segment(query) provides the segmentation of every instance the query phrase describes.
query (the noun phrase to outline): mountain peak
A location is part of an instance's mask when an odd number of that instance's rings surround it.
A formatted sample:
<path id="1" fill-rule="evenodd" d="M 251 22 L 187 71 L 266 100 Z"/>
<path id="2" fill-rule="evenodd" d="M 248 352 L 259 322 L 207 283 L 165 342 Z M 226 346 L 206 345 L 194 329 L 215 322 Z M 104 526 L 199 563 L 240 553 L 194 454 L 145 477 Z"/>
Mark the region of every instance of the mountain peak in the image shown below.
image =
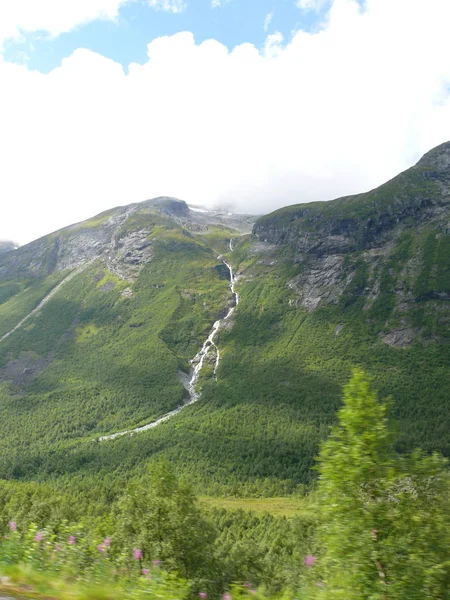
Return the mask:
<path id="1" fill-rule="evenodd" d="M 17 246 L 14 242 L 7 240 L 0 240 L 0 254 L 8 252 L 13 250 L 17 248 Z"/>
<path id="2" fill-rule="evenodd" d="M 167 214 L 172 215 L 179 217 L 185 216 L 186 218 L 189 214 L 189 208 L 186 202 L 182 200 L 172 197 L 161 196 L 153 199 L 148 200 L 143 203 L 148 206 L 156 208 Z"/>
<path id="3" fill-rule="evenodd" d="M 434 170 L 441 171 L 450 171 L 450 140 L 432 149 L 425 154 L 419 161 L 416 166 L 419 167 L 430 168 Z"/>

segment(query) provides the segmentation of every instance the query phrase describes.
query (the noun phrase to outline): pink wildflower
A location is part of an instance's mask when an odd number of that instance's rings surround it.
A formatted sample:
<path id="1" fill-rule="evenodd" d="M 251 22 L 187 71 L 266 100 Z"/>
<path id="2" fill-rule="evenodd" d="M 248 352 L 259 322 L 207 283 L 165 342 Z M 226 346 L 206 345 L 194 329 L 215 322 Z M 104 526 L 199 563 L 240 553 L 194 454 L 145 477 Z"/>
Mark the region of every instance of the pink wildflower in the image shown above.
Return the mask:
<path id="1" fill-rule="evenodd" d="M 156 566 L 160 565 L 163 562 L 160 560 L 153 560 L 153 565 Z"/>
<path id="2" fill-rule="evenodd" d="M 107 537 L 107 539 L 106 537 L 103 543 L 105 547 L 110 547 L 111 543 L 111 539 Z"/>
<path id="3" fill-rule="evenodd" d="M 70 535 L 68 539 L 69 546 L 70 545 L 74 545 L 76 541 L 76 540 L 75 536 L 71 535 Z"/>
<path id="4" fill-rule="evenodd" d="M 17 531 L 17 527 L 16 522 L 12 521 L 10 521 L 9 524 L 9 528 L 12 532 L 16 532 Z"/>
<path id="5" fill-rule="evenodd" d="M 61 548 L 59 544 L 56 544 L 55 547 L 55 551 L 58 552 L 62 549 Z"/>
<path id="6" fill-rule="evenodd" d="M 199 598 L 203 600 L 205 600 L 207 597 L 207 593 L 205 592 L 200 592 L 199 594 Z"/>
<path id="7" fill-rule="evenodd" d="M 148 576 L 149 574 L 149 569 L 145 568 L 142 569 L 142 573 L 144 576 Z"/>
<path id="8" fill-rule="evenodd" d="M 315 565 L 317 559 L 315 556 L 311 555 L 307 555 L 304 559 L 304 563 L 307 567 L 311 567 Z"/>
<path id="9" fill-rule="evenodd" d="M 97 547 L 98 552 L 105 552 L 106 548 L 105 548 L 104 544 L 98 544 Z"/>
<path id="10" fill-rule="evenodd" d="M 42 532 L 39 532 L 35 535 L 34 540 L 36 542 L 41 542 L 43 537 L 43 536 Z"/>
<path id="11" fill-rule="evenodd" d="M 222 600 L 232 600 L 231 595 L 227 593 L 225 593 L 224 595 L 223 593 Z"/>
<path id="12" fill-rule="evenodd" d="M 139 549 L 134 549 L 133 554 L 134 561 L 135 560 L 140 560 L 143 558 L 142 551 Z"/>

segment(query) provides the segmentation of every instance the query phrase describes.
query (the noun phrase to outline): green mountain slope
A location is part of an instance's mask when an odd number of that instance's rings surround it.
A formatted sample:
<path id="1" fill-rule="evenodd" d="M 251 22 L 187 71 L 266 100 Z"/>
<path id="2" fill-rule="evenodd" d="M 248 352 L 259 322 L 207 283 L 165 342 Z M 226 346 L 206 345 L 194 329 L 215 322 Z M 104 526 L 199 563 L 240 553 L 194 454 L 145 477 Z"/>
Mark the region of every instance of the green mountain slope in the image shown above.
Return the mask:
<path id="1" fill-rule="evenodd" d="M 164 454 L 209 493 L 242 489 L 247 493 L 281 493 L 308 481 L 319 441 L 326 436 L 339 403 L 341 387 L 356 364 L 373 376 L 381 395 L 395 397 L 395 416 L 400 435 L 399 450 L 421 447 L 450 454 L 450 143 L 429 152 L 416 166 L 372 192 L 329 202 L 291 206 L 257 220 L 252 235 L 243 235 L 249 219 L 229 221 L 189 211 L 185 205 L 166 203 L 121 208 L 49 237 L 0 259 L 0 285 L 11 291 L 0 306 L 0 331 L 5 331 L 52 287 L 76 268 L 85 268 L 64 285 L 41 311 L 0 344 L 2 387 L 0 429 L 0 477 L 77 476 L 120 480 L 140 471 L 151 458 Z M 150 431 L 102 442 L 97 437 L 145 424 L 180 405 L 187 396 L 179 377 L 202 345 L 216 319 L 222 317 L 232 301 L 227 271 L 216 255 L 223 253 L 237 274 L 239 305 L 214 339 L 221 353 L 217 377 L 213 375 L 213 354 L 201 374 L 202 400 Z"/>
<path id="2" fill-rule="evenodd" d="M 2 263 L 4 297 L 0 307 L 1 447 L 1 471 L 6 476 L 26 474 L 32 464 L 39 472 L 43 454 L 66 450 L 75 441 L 85 440 L 88 445 L 103 434 L 144 424 L 183 404 L 188 395 L 182 382 L 190 368 L 189 363 L 209 334 L 213 323 L 231 302 L 228 271 L 218 256 L 236 230 L 228 228 L 217 215 L 210 215 L 208 226 L 202 213 L 199 219 L 183 202 L 169 200 L 136 207 L 126 213 L 121 209 L 76 227 L 53 234 L 18 251 Z M 247 218 L 243 217 L 240 225 L 248 229 Z M 22 326 L 7 335 L 18 322 Z M 36 311 L 43 299 L 49 299 Z M 88 235 L 93 243 L 85 244 Z M 115 247 L 111 253 L 111 238 Z"/>

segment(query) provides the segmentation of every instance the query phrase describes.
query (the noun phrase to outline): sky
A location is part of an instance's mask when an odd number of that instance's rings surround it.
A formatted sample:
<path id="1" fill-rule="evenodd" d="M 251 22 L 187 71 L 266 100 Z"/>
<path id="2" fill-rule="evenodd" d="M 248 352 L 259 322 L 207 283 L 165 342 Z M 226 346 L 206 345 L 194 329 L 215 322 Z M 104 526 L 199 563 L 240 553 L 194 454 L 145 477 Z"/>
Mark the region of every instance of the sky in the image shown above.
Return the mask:
<path id="1" fill-rule="evenodd" d="M 328 199 L 373 188 L 415 163 L 425 151 L 450 139 L 450 0 L 0 0 L 0 239 L 11 239 L 21 244 L 107 209 L 162 195 L 176 196 L 193 204 L 261 214 L 289 204 Z"/>

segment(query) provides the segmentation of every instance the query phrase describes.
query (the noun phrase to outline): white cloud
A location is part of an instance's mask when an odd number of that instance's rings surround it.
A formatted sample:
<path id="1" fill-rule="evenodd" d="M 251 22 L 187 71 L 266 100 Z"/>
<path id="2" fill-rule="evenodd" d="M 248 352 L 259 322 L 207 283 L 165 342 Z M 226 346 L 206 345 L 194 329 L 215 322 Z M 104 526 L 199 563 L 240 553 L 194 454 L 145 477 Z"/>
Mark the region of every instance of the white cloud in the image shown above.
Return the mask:
<path id="1" fill-rule="evenodd" d="M 306 11 L 319 11 L 323 9 L 326 5 L 328 0 L 296 0 L 295 5 L 299 8 Z"/>
<path id="2" fill-rule="evenodd" d="M 274 16 L 274 12 L 271 12 L 266 15 L 264 23 L 264 31 L 267 32 L 272 21 Z"/>
<path id="3" fill-rule="evenodd" d="M 0 0 L 0 48 L 5 39 L 19 37 L 22 32 L 46 31 L 53 37 L 71 30 L 77 26 L 98 19 L 115 19 L 121 6 L 135 0 Z"/>
<path id="4" fill-rule="evenodd" d="M 185 0 L 148 0 L 149 6 L 158 10 L 166 11 L 167 12 L 171 12 L 175 14 L 183 12 L 186 8 L 187 4 Z"/>
<path id="5" fill-rule="evenodd" d="M 48 75 L 28 71 L 26 67 L 0 61 L 0 193 L 1 205 L 0 238 L 13 238 L 22 242 L 114 206 L 168 193 L 204 205 L 232 202 L 237 209 L 261 213 L 289 203 L 326 199 L 374 187 L 411 164 L 428 149 L 450 138 L 450 37 L 448 33 L 450 10 L 449 0 L 427 0 L 427 11 L 420 0 L 369 0 L 363 13 L 353 0 L 335 0 L 322 31 L 310 33 L 300 31 L 287 43 L 278 35 L 271 35 L 262 53 L 248 43 L 229 51 L 213 39 L 196 46 L 191 33 L 155 39 L 148 47 L 148 61 L 143 65 L 131 64 L 127 76 L 119 64 L 87 50 L 78 50 Z"/>

